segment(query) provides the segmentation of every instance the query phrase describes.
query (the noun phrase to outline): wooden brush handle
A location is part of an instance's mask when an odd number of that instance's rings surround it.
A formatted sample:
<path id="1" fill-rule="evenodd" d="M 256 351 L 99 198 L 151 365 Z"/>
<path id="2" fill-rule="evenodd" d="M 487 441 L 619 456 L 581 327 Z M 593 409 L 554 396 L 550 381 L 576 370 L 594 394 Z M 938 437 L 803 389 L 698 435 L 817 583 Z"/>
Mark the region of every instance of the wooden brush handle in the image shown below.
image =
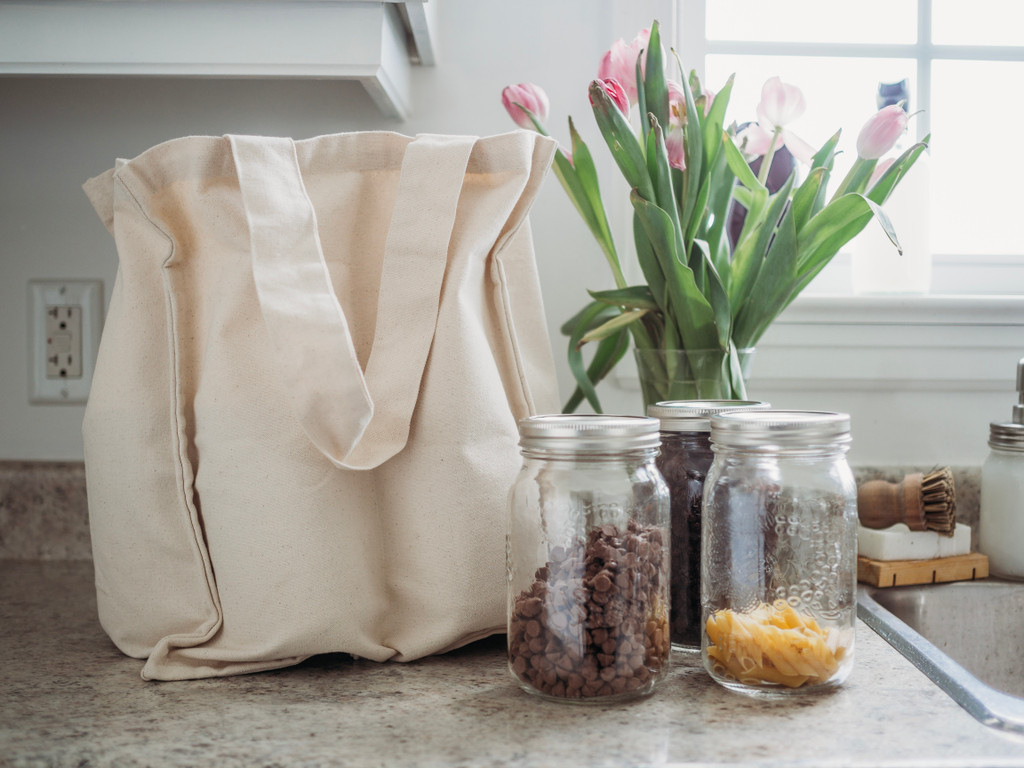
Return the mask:
<path id="1" fill-rule="evenodd" d="M 858 516 L 862 525 L 874 529 L 882 529 L 898 523 L 905 523 L 911 530 L 920 531 L 926 530 L 924 511 L 921 501 L 921 473 L 905 476 L 904 481 L 898 483 L 879 480 L 866 482 L 858 488 Z"/>

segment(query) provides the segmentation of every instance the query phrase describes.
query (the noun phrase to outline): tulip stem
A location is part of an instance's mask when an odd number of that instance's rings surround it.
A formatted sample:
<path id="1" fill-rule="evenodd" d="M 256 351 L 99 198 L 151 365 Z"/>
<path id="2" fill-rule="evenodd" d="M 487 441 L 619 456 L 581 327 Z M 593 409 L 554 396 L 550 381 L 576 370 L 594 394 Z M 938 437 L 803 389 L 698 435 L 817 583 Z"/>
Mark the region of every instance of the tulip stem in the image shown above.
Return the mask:
<path id="1" fill-rule="evenodd" d="M 782 128 L 777 126 L 774 130 L 768 149 L 762 159 L 760 170 L 758 176 L 758 181 L 765 186 L 773 159 L 773 157 L 779 144 L 779 139 L 782 132 Z"/>

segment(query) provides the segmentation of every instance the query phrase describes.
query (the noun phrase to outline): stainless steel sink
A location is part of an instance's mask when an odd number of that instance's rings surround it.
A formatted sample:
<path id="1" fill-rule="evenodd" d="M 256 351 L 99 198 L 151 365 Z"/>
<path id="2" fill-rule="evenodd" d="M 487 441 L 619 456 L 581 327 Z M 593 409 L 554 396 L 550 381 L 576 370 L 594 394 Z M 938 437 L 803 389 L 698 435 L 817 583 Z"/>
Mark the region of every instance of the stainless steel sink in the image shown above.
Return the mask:
<path id="1" fill-rule="evenodd" d="M 977 581 L 882 588 L 859 585 L 858 616 L 923 672 L 973 716 L 988 726 L 1024 733 L 1024 583 L 991 578 Z"/>

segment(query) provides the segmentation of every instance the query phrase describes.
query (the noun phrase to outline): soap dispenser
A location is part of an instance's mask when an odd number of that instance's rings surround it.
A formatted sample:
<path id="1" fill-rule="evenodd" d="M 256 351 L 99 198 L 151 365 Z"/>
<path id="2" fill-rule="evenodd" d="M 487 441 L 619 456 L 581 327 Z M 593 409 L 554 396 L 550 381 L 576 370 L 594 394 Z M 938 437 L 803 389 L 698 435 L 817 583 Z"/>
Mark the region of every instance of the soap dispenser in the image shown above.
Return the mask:
<path id="1" fill-rule="evenodd" d="M 1024 579 L 1024 358 L 1018 362 L 1016 384 L 1019 402 L 1013 406 L 1012 421 L 1003 423 L 991 423 L 989 440 L 990 452 L 982 468 L 979 532 L 979 548 L 989 559 L 990 572 L 994 575 L 1015 579 Z"/>

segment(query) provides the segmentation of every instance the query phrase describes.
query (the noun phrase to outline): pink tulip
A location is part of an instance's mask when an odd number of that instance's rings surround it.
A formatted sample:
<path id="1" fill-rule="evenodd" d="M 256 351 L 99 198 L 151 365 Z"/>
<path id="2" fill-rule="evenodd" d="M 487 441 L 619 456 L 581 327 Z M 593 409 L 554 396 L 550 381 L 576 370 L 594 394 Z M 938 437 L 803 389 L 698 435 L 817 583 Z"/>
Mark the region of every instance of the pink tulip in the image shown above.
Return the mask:
<path id="1" fill-rule="evenodd" d="M 670 126 L 681 126 L 686 124 L 687 119 L 685 95 L 683 88 L 680 84 L 672 80 L 668 80 L 666 84 L 668 93 L 669 103 L 669 116 Z"/>
<path id="2" fill-rule="evenodd" d="M 895 157 L 890 157 L 878 162 L 871 175 L 867 188 L 870 189 L 879 181 L 884 174 L 894 163 L 896 159 Z"/>
<path id="3" fill-rule="evenodd" d="M 891 149 L 907 127 L 908 117 L 902 106 L 894 104 L 884 107 L 869 119 L 862 128 L 857 139 L 857 152 L 860 158 L 869 160 L 879 158 Z"/>
<path id="4" fill-rule="evenodd" d="M 605 92 L 623 115 L 628 117 L 630 107 L 630 103 L 627 95 L 623 87 L 618 80 L 611 78 L 595 81 L 596 83 L 600 84 Z"/>
<path id="5" fill-rule="evenodd" d="M 665 138 L 666 148 L 670 165 L 675 168 L 682 170 L 686 169 L 685 156 L 685 136 L 682 124 L 672 124 Z"/>
<path id="6" fill-rule="evenodd" d="M 637 99 L 636 64 L 642 50 L 645 54 L 649 41 L 650 29 L 643 30 L 628 44 L 622 39 L 617 40 L 603 57 L 598 67 L 598 79 L 603 80 L 613 79 L 619 82 L 627 95 L 630 105 L 635 104 Z M 646 54 L 641 63 L 642 71 L 646 61 Z"/>
<path id="7" fill-rule="evenodd" d="M 804 113 L 806 107 L 803 94 L 797 86 L 784 83 L 776 76 L 766 81 L 762 90 L 762 98 L 756 110 L 759 120 L 765 128 L 782 128 L 800 117 Z"/>
<path id="8" fill-rule="evenodd" d="M 741 130 L 737 136 L 737 144 L 744 153 L 753 156 L 763 156 L 768 150 L 772 140 L 772 134 L 767 131 L 758 123 L 751 123 Z"/>
<path id="9" fill-rule="evenodd" d="M 502 93 L 502 103 L 515 123 L 525 129 L 536 129 L 530 117 L 530 113 L 541 123 L 545 122 L 548 116 L 549 108 L 549 100 L 543 89 L 536 85 L 528 83 L 507 86 Z"/>
<path id="10" fill-rule="evenodd" d="M 714 91 L 705 88 L 703 92 L 705 99 L 704 112 L 706 116 L 709 113 L 714 101 L 716 94 Z"/>

